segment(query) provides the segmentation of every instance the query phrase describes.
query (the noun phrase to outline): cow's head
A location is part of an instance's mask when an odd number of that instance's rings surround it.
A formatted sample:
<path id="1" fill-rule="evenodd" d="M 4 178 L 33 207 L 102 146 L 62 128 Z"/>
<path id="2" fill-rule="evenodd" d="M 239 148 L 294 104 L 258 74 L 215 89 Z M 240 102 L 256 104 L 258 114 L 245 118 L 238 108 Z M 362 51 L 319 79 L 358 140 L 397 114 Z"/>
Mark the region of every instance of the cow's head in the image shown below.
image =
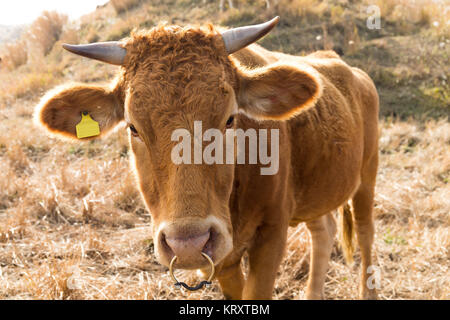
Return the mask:
<path id="1" fill-rule="evenodd" d="M 60 88 L 48 93 L 42 100 L 36 111 L 36 118 L 49 132 L 77 140 L 75 127 L 80 121 L 82 112 L 87 111 L 100 125 L 101 135 L 108 132 L 121 122 L 128 123 L 130 143 L 140 190 L 152 215 L 155 249 L 157 257 L 162 264 L 168 265 L 174 255 L 178 256 L 177 267 L 189 269 L 203 267 L 208 263 L 200 253 L 205 251 L 217 264 L 232 251 L 233 243 L 229 204 L 234 178 L 234 164 L 175 164 L 171 159 L 172 148 L 178 143 L 171 140 L 174 130 L 182 128 L 193 131 L 194 121 L 202 121 L 203 131 L 212 128 L 223 130 L 234 126 L 233 119 L 239 110 L 256 119 L 285 120 L 314 103 L 320 93 L 320 85 L 317 75 L 312 71 L 288 64 L 278 64 L 254 70 L 248 70 L 238 65 L 229 55 L 255 41 L 271 30 L 277 22 L 276 18 L 261 25 L 233 29 L 221 33 L 211 26 L 203 28 L 168 26 L 159 26 L 144 32 L 138 32 L 122 42 L 99 43 L 81 46 L 64 46 L 68 50 L 80 55 L 121 66 L 121 73 L 110 86 L 76 85 Z"/>

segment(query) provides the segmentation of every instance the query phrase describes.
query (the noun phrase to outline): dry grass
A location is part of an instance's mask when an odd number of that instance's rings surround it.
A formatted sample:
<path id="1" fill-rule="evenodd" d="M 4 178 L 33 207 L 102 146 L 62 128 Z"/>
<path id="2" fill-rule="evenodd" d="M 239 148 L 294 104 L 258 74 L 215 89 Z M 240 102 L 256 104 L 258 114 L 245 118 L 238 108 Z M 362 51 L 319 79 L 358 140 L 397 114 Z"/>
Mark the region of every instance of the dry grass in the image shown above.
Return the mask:
<path id="1" fill-rule="evenodd" d="M 174 289 L 166 268 L 156 262 L 150 233 L 151 217 L 142 202 L 129 167 L 127 138 L 123 127 L 100 141 L 78 144 L 50 139 L 31 123 L 33 107 L 46 89 L 66 81 L 96 82 L 110 80 L 115 71 L 115 67 L 76 57 L 62 51 L 58 42 L 45 56 L 39 55 L 13 71 L 0 73 L 0 207 L 0 299 L 222 299 L 217 282 L 209 289 L 193 293 Z M 450 299 L 449 255 L 450 241 L 450 125 L 448 120 L 427 120 L 426 116 L 418 120 L 382 120 L 380 124 L 380 163 L 375 206 L 376 232 L 374 257 L 382 272 L 380 299 Z M 122 37 L 124 30 L 136 27 L 151 27 L 154 21 L 166 20 L 172 23 L 185 23 L 195 21 L 221 21 L 229 25 L 256 22 L 283 9 L 285 25 L 264 40 L 267 47 L 290 52 L 300 52 L 339 44 L 343 38 L 357 46 L 343 48 L 354 55 L 352 62 L 365 63 L 366 51 L 358 51 L 368 43 L 390 51 L 393 47 L 400 52 L 417 52 L 409 50 L 421 36 L 412 35 L 404 39 L 379 39 L 375 42 L 367 42 L 357 23 L 346 23 L 342 33 L 333 32 L 341 23 L 349 9 L 345 1 L 328 1 L 327 6 L 319 5 L 319 1 L 286 1 L 289 7 L 273 5 L 267 12 L 264 1 L 258 2 L 259 9 L 249 7 L 252 1 L 235 2 L 239 9 L 228 10 L 222 14 L 217 12 L 218 2 L 208 1 L 206 5 L 190 7 L 190 1 L 174 1 L 175 5 L 147 2 L 137 10 L 116 17 L 112 7 L 108 6 L 81 20 L 80 29 L 68 28 L 62 35 L 64 41 L 96 41 Z M 429 82 L 447 95 L 448 83 L 435 76 L 441 68 L 439 61 L 444 51 L 437 51 L 430 45 L 418 61 L 406 55 L 398 61 L 391 74 L 379 73 L 379 66 L 395 58 L 382 56 L 365 67 L 378 82 L 383 109 L 387 108 L 385 93 L 388 87 L 398 88 L 394 78 L 401 81 L 405 86 L 420 80 L 421 85 Z M 307 282 L 302 260 L 309 250 L 309 235 L 303 225 L 289 231 L 289 238 L 284 260 L 279 270 L 274 295 L 276 299 L 301 299 Z M 356 299 L 359 274 L 359 252 L 355 256 L 355 266 L 346 266 L 338 248 L 333 253 L 326 285 L 326 297 L 330 299 Z M 433 21 L 441 21 L 442 14 L 433 13 L 436 4 L 430 2 L 424 9 L 423 17 L 430 15 L 431 37 L 441 37 L 446 27 L 441 23 L 442 30 L 433 26 Z M 329 27 L 312 25 L 307 33 L 303 25 L 298 28 L 291 23 L 301 17 L 315 22 L 321 14 L 329 17 Z M 394 7 L 402 0 L 392 0 L 382 4 L 390 20 L 396 14 L 406 17 L 407 12 Z M 198 281 L 196 273 L 178 271 L 187 282 Z M 447 98 L 436 102 L 445 112 Z M 395 102 L 401 106 L 401 100 L 396 95 Z M 424 100 L 423 108 L 429 107 L 428 100 Z M 419 17 L 417 24 L 428 20 Z M 317 35 L 323 36 L 319 42 L 315 40 Z"/>
<path id="2" fill-rule="evenodd" d="M 401 0 L 378 0 L 369 2 L 380 6 L 381 16 L 391 20 L 400 20 L 423 24 L 431 24 L 435 22 L 440 23 L 435 27 L 439 27 L 440 30 L 448 29 L 448 20 L 450 17 L 450 10 L 448 10 L 448 5 L 443 1 L 435 1 L 419 0 L 415 1 Z"/>
<path id="3" fill-rule="evenodd" d="M 125 12 L 137 6 L 138 6 L 141 1 L 142 0 L 112 0 L 110 1 L 116 12 L 118 14 Z"/>
<path id="4" fill-rule="evenodd" d="M 0 84 L 0 109 L 5 106 L 9 106 L 15 104 L 18 99 L 23 100 L 41 96 L 46 90 L 59 83 L 62 74 L 61 71 L 60 66 L 57 65 L 50 68 L 40 67 L 23 66 L 21 70 L 15 70 L 8 73 L 5 73 L 0 76 L 1 81 Z"/>
<path id="5" fill-rule="evenodd" d="M 27 63 L 28 55 L 26 44 L 25 40 L 21 39 L 18 41 L 4 45 L 2 49 L 2 62 L 7 69 L 10 70 L 16 69 L 18 67 Z"/>

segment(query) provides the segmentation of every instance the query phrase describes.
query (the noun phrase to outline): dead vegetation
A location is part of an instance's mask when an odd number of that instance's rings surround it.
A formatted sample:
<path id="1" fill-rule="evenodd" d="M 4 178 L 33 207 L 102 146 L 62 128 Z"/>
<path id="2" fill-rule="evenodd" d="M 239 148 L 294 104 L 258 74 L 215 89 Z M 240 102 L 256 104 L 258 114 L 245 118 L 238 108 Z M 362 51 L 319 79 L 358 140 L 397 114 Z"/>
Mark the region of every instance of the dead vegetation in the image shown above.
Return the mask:
<path id="1" fill-rule="evenodd" d="M 54 43 L 59 40 L 61 35 L 63 32 L 63 26 L 67 23 L 68 17 L 59 13 L 54 11 L 50 12 L 49 11 L 45 11 L 33 22 L 28 31 L 27 36 L 29 40 L 30 46 L 29 50 L 33 50 L 33 45 L 36 46 L 39 53 L 45 56 L 50 52 L 53 47 Z"/>
<path id="2" fill-rule="evenodd" d="M 380 3 L 385 25 L 376 33 L 369 33 L 364 27 L 360 9 L 347 1 L 289 1 L 271 1 L 268 10 L 265 1 L 233 1 L 234 7 L 219 13 L 219 1 L 147 1 L 118 15 L 112 5 L 101 8 L 61 35 L 76 41 L 119 39 L 136 27 L 150 27 L 163 20 L 181 24 L 208 21 L 234 26 L 261 21 L 274 14 L 282 15 L 280 26 L 261 42 L 270 49 L 299 54 L 326 47 L 341 50 L 345 60 L 368 71 L 377 83 L 381 98 L 380 159 L 375 208 L 376 229 L 375 260 L 381 271 L 380 299 L 450 299 L 449 257 L 450 237 L 450 156 L 449 91 L 445 61 L 449 46 L 444 10 L 435 11 L 438 1 L 423 5 L 416 19 L 405 18 L 416 11 L 402 8 L 403 0 L 392 0 Z M 193 293 L 174 289 L 166 268 L 156 263 L 150 233 L 151 219 L 135 187 L 134 178 L 129 168 L 129 154 L 125 128 L 120 128 L 103 140 L 86 143 L 68 143 L 49 138 L 32 125 L 32 109 L 46 89 L 67 81 L 102 82 L 110 80 L 117 68 L 64 53 L 57 42 L 46 56 L 41 56 L 38 64 L 31 60 L 11 70 L 0 69 L 0 227 L 0 299 L 223 299 L 217 282 L 209 289 Z M 307 275 L 303 259 L 309 248 L 309 236 L 303 225 L 290 230 L 285 257 L 278 274 L 274 295 L 276 299 L 302 299 Z M 355 256 L 355 266 L 347 266 L 337 247 L 333 252 L 326 284 L 326 297 L 330 299 L 357 299 L 359 252 Z M 195 272 L 178 271 L 180 278 L 191 283 L 199 280 Z"/>
<path id="3" fill-rule="evenodd" d="M 110 1 L 115 10 L 117 14 L 120 14 L 129 10 L 137 6 L 138 6 L 141 1 L 142 0 L 112 0 Z"/>
<path id="4" fill-rule="evenodd" d="M 2 63 L 8 70 L 12 70 L 26 63 L 28 58 L 28 53 L 26 48 L 26 44 L 25 40 L 21 39 L 18 41 L 4 45 L 3 49 L 2 58 Z"/>
<path id="5" fill-rule="evenodd" d="M 67 16 L 54 11 L 43 11 L 41 15 L 29 26 L 19 39 L 14 42 L 5 44 L 1 49 L 2 55 L 2 61 L 7 68 L 11 71 L 27 63 L 30 58 L 32 63 L 38 65 L 43 56 L 46 56 L 51 50 L 56 41 L 60 40 L 61 36 L 63 33 L 65 24 L 67 23 L 68 18 Z"/>

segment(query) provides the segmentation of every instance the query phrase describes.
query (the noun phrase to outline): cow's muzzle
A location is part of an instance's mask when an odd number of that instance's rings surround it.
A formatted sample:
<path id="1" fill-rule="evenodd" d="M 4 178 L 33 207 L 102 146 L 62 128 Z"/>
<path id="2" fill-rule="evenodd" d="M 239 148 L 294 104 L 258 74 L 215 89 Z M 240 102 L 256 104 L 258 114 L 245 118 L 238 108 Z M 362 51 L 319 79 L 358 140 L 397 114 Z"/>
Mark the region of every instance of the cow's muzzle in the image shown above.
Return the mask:
<path id="1" fill-rule="evenodd" d="M 232 237 L 223 224 L 216 219 L 200 219 L 183 221 L 182 219 L 170 224 L 163 224 L 156 235 L 156 244 L 155 248 L 158 259 L 164 265 L 168 266 L 176 255 L 176 268 L 187 269 L 192 269 L 207 268 L 209 263 L 203 254 L 206 254 L 216 264 L 224 258 L 232 250 Z"/>

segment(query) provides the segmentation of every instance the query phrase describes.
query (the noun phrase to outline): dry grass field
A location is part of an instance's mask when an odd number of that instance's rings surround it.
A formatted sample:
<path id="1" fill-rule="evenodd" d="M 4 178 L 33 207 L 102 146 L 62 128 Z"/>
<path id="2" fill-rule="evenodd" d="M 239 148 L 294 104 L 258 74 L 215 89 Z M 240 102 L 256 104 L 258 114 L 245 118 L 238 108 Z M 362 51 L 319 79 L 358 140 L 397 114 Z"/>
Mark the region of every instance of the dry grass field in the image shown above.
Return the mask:
<path id="1" fill-rule="evenodd" d="M 33 108 L 46 90 L 65 81 L 102 82 L 112 78 L 117 68 L 71 55 L 61 49 L 61 41 L 85 42 L 121 39 L 134 27 L 150 27 L 162 20 L 182 24 L 207 21 L 234 26 L 261 21 L 275 14 L 281 15 L 281 22 L 274 33 L 260 41 L 266 48 L 301 54 L 325 47 L 339 51 L 345 60 L 366 70 L 376 82 L 381 98 L 380 129 L 380 165 L 377 181 L 375 211 L 376 235 L 374 246 L 375 263 L 381 268 L 380 299 L 450 299 L 450 122 L 449 59 L 450 55 L 449 2 L 409 7 L 402 0 L 379 1 L 383 20 L 382 29 L 373 34 L 365 29 L 364 11 L 354 1 L 279 1 L 279 5 L 266 10 L 265 1 L 234 1 L 237 8 L 218 12 L 219 1 L 130 1 L 129 11 L 122 0 L 118 9 L 109 4 L 84 17 L 75 25 L 67 24 L 48 55 L 33 50 L 33 58 L 17 67 L 0 68 L 0 299 L 223 299 L 217 282 L 210 288 L 192 293 L 174 288 L 167 269 L 156 262 L 150 232 L 151 218 L 138 193 L 129 164 L 128 136 L 124 126 L 103 139 L 86 143 L 64 142 L 48 137 L 33 124 Z M 303 225 L 291 229 L 284 259 L 280 267 L 273 298 L 278 299 L 303 299 L 307 276 L 302 259 L 309 251 L 309 235 Z M 354 266 L 346 265 L 338 247 L 332 254 L 325 290 L 327 299 L 358 299 L 359 253 L 356 251 Z M 199 280 L 195 272 L 178 271 L 180 277 L 191 283 Z"/>

